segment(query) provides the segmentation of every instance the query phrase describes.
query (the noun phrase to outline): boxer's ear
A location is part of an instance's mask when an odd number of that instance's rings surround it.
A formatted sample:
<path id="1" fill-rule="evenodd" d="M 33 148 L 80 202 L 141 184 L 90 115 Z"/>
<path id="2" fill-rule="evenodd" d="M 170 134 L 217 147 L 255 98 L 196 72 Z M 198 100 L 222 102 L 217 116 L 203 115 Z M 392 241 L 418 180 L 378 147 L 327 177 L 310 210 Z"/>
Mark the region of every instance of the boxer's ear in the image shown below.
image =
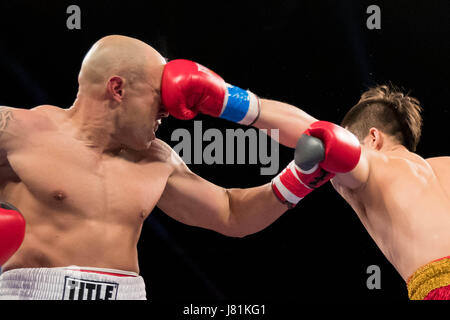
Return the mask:
<path id="1" fill-rule="evenodd" d="M 383 146 L 384 142 L 384 136 L 381 131 L 374 127 L 373 127 L 369 129 L 369 133 L 365 140 L 365 145 L 367 145 L 371 148 L 376 150 L 380 150 Z"/>
<path id="2" fill-rule="evenodd" d="M 107 93 L 111 99 L 112 99 L 120 103 L 121 103 L 123 98 L 124 92 L 124 80 L 122 77 L 118 76 L 113 76 L 108 80 L 107 87 Z"/>

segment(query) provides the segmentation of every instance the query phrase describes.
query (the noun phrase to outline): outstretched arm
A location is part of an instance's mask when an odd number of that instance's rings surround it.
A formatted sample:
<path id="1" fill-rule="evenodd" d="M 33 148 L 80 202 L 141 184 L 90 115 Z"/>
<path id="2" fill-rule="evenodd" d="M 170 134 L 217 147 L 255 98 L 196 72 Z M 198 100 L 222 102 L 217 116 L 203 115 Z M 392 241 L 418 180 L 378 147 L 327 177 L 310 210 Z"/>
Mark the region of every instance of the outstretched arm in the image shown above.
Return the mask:
<path id="1" fill-rule="evenodd" d="M 166 65 L 164 69 L 161 86 L 162 102 L 172 116 L 181 119 L 188 120 L 193 118 L 200 112 L 214 117 L 218 117 L 244 125 L 253 125 L 259 129 L 279 129 L 279 142 L 284 145 L 293 148 L 301 135 L 316 119 L 298 108 L 283 102 L 265 99 L 259 99 L 255 94 L 232 85 L 226 84 L 222 78 L 210 70 L 195 62 L 186 60 L 173 60 Z M 269 130 L 267 134 L 273 133 Z"/>
<path id="2" fill-rule="evenodd" d="M 320 140 L 308 135 L 303 135 L 298 141 L 294 160 L 279 174 L 269 183 L 258 187 L 243 189 L 225 189 L 211 183 L 191 172 L 177 154 L 166 145 L 166 150 L 170 150 L 169 163 L 173 169 L 159 202 L 158 207 L 171 217 L 183 223 L 213 230 L 228 236 L 240 237 L 257 232 L 267 227 L 283 214 L 287 209 L 293 207 L 308 194 L 328 181 L 333 175 L 321 168 L 318 163 L 328 161 L 329 165 L 334 167 L 336 172 L 343 172 L 340 170 L 348 170 L 348 159 L 352 158 L 349 151 L 344 157 L 329 155 L 330 160 L 326 159 L 326 150 Z"/>
<path id="3" fill-rule="evenodd" d="M 197 63 L 186 60 L 175 60 L 170 62 L 165 66 L 162 79 L 162 101 L 170 114 L 180 119 L 193 119 L 199 112 L 231 121 L 244 125 L 252 125 L 260 129 L 279 129 L 279 142 L 286 146 L 294 148 L 298 140 L 305 130 L 312 126 L 317 120 L 300 109 L 282 102 L 258 98 L 255 94 L 225 83 L 223 79 L 212 71 Z M 348 187 L 355 188 L 359 185 L 365 183 L 368 173 L 368 158 L 364 156 L 353 171 L 344 175 L 338 175 L 334 180 Z M 272 134 L 271 130 L 267 130 L 268 135 Z M 351 135 L 348 131 L 346 136 Z"/>
<path id="4" fill-rule="evenodd" d="M 260 107 L 261 107 L 259 119 L 252 125 L 260 129 L 279 129 L 279 143 L 291 148 L 295 148 L 297 141 L 305 130 L 313 123 L 317 121 L 315 118 L 298 108 L 289 104 L 273 100 L 264 99 L 260 99 Z M 270 135 L 271 130 L 267 131 Z"/>
<path id="5" fill-rule="evenodd" d="M 228 189 L 220 187 L 198 176 L 189 169 L 174 151 L 172 151 L 172 163 L 174 170 L 167 182 L 166 187 L 157 205 L 164 212 L 176 220 L 186 224 L 212 230 L 228 236 L 240 237 L 260 231 L 269 225 L 282 215 L 288 209 L 276 197 L 272 191 L 270 183 L 257 187 L 245 189 Z"/>

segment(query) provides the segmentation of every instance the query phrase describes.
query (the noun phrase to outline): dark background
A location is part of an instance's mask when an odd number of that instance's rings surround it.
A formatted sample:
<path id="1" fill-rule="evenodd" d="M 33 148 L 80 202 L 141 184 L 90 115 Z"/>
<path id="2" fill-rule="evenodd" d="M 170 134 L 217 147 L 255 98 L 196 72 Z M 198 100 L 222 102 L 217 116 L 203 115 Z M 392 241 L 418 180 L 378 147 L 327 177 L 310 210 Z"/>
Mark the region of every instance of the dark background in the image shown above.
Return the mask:
<path id="1" fill-rule="evenodd" d="M 182 58 L 194 60 L 214 70 L 228 82 L 251 90 L 261 96 L 290 103 L 321 119 L 339 123 L 346 111 L 357 102 L 361 93 L 369 86 L 390 81 L 408 91 L 422 102 L 424 123 L 422 139 L 417 152 L 425 157 L 449 154 L 447 124 L 449 118 L 450 32 L 450 1 L 316 1 L 230 2 L 211 2 L 207 6 L 188 1 L 183 3 L 144 1 L 28 1 L 0 2 L 0 105 L 28 108 L 41 104 L 51 104 L 66 108 L 73 103 L 77 89 L 77 76 L 83 56 L 95 41 L 108 34 L 122 34 L 138 38 L 151 45 L 169 59 Z M 290 210 L 265 230 L 244 238 L 229 238 L 207 230 L 186 226 L 173 220 L 156 209 L 145 222 L 139 246 L 141 273 L 146 282 L 149 298 L 155 300 L 171 299 L 196 300 L 250 299 L 255 301 L 309 298 L 366 299 L 408 299 L 404 282 L 375 245 L 350 207 L 327 184 L 304 199 L 294 210 Z M 273 177 L 259 175 L 259 165 L 189 165 L 194 172 L 223 187 L 251 187 L 269 182 Z M 158 131 L 158 136 L 173 146 L 170 137 L 173 130 L 179 127 L 193 129 L 193 121 L 180 121 L 169 117 Z M 366 9 L 371 3 L 381 7 L 381 30 L 368 30 Z M 76 3 L 81 9 L 81 30 L 68 30 L 66 7 Z M 381 268 L 381 290 L 368 290 L 366 268 L 375 264 Z M 237 124 L 200 115 L 204 128 L 239 128 Z M 292 160 L 294 150 L 280 147 L 280 170 Z"/>

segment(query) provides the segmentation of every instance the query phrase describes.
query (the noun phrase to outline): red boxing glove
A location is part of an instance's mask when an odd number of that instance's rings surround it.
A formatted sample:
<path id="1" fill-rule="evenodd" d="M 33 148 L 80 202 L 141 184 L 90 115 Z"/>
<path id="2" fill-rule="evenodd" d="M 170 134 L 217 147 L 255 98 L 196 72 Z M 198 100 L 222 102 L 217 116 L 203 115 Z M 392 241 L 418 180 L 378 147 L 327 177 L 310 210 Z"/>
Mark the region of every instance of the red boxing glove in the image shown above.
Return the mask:
<path id="1" fill-rule="evenodd" d="M 0 266 L 4 264 L 19 248 L 23 241 L 25 233 L 25 220 L 21 213 L 15 207 L 10 204 L 6 202 L 0 202 Z"/>
<path id="2" fill-rule="evenodd" d="M 343 173 L 351 171 L 358 164 L 361 152 L 360 144 L 357 138 L 348 131 L 341 127 L 329 122 L 321 121 L 317 121 L 310 126 L 299 139 L 296 146 L 295 155 L 295 160 L 290 163 L 281 173 L 272 180 L 272 188 L 275 194 L 280 201 L 287 204 L 290 208 L 296 205 L 302 198 L 334 177 L 336 173 Z"/>
<path id="3" fill-rule="evenodd" d="M 255 122 L 259 116 L 260 108 L 258 98 L 252 93 L 237 87 L 226 84 L 224 80 L 217 74 L 205 67 L 197 63 L 188 60 L 178 59 L 169 62 L 165 65 L 162 77 L 161 86 L 161 95 L 162 103 L 171 115 L 178 119 L 187 120 L 194 118 L 199 112 L 213 116 L 222 118 L 245 125 L 249 125 Z"/>
<path id="4" fill-rule="evenodd" d="M 172 116 L 181 119 L 192 119 L 200 112 L 218 117 L 221 111 L 223 102 L 225 96 L 226 84 L 222 78 L 210 70 L 194 62 L 187 60 L 179 59 L 168 62 L 164 69 L 161 86 L 162 102 Z"/>
<path id="5" fill-rule="evenodd" d="M 290 209 L 293 207 L 308 194 L 317 188 L 321 186 L 334 177 L 334 174 L 325 171 L 316 164 L 312 169 L 305 171 L 298 167 L 293 160 L 283 171 L 272 180 L 272 189 L 274 193 L 281 202 L 288 205 Z"/>
<path id="6" fill-rule="evenodd" d="M 318 138 L 323 142 L 325 149 L 325 156 L 323 161 L 319 164 L 321 168 L 329 172 L 336 173 L 345 173 L 354 169 L 359 161 L 361 153 L 361 146 L 359 140 L 349 131 L 335 124 L 324 121 L 315 121 L 305 132 L 305 134 Z"/>

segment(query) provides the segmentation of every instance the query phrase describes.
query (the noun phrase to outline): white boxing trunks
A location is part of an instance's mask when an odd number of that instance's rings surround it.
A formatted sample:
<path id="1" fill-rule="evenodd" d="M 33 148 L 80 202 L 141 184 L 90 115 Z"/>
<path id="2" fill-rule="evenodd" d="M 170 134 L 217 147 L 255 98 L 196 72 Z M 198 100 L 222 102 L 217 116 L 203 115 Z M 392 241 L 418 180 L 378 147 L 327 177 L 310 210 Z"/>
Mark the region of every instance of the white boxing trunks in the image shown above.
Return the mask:
<path id="1" fill-rule="evenodd" d="M 136 273 L 110 269 L 69 266 L 70 267 L 52 268 L 25 268 L 9 270 L 0 275 L 0 300 L 146 300 L 145 284 L 143 278 Z"/>

